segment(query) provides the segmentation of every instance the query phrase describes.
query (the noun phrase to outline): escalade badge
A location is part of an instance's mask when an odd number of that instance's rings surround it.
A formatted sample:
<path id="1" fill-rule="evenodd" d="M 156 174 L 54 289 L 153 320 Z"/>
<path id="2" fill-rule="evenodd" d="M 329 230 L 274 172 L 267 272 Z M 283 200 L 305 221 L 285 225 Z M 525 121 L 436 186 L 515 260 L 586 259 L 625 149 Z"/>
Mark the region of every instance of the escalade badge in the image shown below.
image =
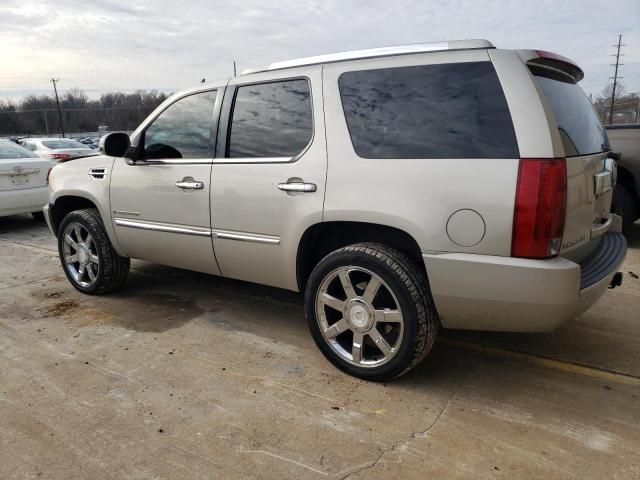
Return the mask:
<path id="1" fill-rule="evenodd" d="M 140 212 L 130 211 L 119 210 L 115 210 L 114 209 L 113 214 L 117 215 L 134 216 L 140 216 Z"/>

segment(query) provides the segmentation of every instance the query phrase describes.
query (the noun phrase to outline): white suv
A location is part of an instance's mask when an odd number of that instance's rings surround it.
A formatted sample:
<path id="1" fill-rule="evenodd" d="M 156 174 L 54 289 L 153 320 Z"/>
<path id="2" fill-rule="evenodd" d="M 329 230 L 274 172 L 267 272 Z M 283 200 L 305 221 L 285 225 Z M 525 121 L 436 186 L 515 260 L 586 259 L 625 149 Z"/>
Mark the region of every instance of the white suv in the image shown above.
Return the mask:
<path id="1" fill-rule="evenodd" d="M 365 379 L 383 380 L 399 376 L 415 366 L 431 349 L 438 327 L 521 332 L 549 331 L 587 309 L 621 276 L 616 273 L 627 251 L 618 216 L 609 214 L 615 171 L 605 132 L 578 83 L 584 74 L 572 61 L 549 52 L 500 50 L 482 39 L 365 50 L 284 62 L 172 96 L 151 114 L 130 137 L 114 133 L 101 140 L 103 156 L 70 161 L 53 168 L 50 202 L 43 210 L 57 239 L 63 268 L 74 288 L 89 294 L 107 293 L 123 285 L 132 258 L 304 292 L 306 314 L 312 335 L 323 353 L 339 368 Z"/>

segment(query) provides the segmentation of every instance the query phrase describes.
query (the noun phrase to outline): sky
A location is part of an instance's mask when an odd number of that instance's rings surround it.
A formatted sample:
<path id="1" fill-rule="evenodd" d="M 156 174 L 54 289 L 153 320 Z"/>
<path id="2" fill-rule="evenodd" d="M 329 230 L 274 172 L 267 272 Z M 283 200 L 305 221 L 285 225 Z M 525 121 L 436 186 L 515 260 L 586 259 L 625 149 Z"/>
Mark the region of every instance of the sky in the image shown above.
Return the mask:
<path id="1" fill-rule="evenodd" d="M 561 54 L 577 62 L 586 73 L 581 85 L 587 94 L 599 95 L 613 74 L 614 48 L 619 33 L 623 34 L 624 54 L 620 75 L 626 92 L 640 92 L 640 0 L 447 0 L 280 0 L 276 1 L 252 0 L 219 1 L 117 0 L 2 0 L 0 7 L 0 98 L 18 99 L 26 95 L 52 93 L 51 77 L 58 78 L 60 92 L 78 86 L 94 99 L 104 92 L 150 89 L 172 92 L 198 85 L 202 77 L 211 80 L 232 76 L 234 58 L 239 71 L 287 59 L 363 48 L 455 39 L 486 38 L 499 48 L 526 48 L 547 50 Z"/>

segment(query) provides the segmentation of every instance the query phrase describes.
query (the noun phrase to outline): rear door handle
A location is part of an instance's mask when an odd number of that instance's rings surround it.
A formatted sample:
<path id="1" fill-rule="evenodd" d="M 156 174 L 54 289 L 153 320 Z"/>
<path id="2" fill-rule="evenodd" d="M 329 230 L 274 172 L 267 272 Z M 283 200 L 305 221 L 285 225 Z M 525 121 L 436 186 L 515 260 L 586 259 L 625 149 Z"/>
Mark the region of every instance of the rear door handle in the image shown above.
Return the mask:
<path id="1" fill-rule="evenodd" d="M 183 179 L 183 180 L 179 181 L 175 183 L 176 187 L 177 187 L 184 190 L 194 190 L 203 189 L 204 187 L 204 183 L 199 181 Z"/>
<path id="2" fill-rule="evenodd" d="M 316 192 L 317 188 L 316 184 L 312 183 L 300 182 L 288 182 L 284 183 L 278 183 L 278 189 L 283 191 L 292 192 Z"/>

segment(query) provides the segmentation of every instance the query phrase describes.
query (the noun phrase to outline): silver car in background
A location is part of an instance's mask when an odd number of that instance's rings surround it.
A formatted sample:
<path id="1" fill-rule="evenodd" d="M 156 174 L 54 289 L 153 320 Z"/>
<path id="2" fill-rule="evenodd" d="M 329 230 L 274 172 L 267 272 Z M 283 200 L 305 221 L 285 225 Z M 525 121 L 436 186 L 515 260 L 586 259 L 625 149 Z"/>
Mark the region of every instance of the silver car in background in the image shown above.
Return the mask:
<path id="1" fill-rule="evenodd" d="M 38 157 L 59 161 L 63 161 L 74 157 L 97 154 L 94 150 L 83 144 L 75 140 L 66 138 L 25 138 L 21 143 L 23 147 L 35 153 Z"/>
<path id="2" fill-rule="evenodd" d="M 31 213 L 37 219 L 43 219 L 43 214 L 41 210 L 41 203 L 47 201 L 49 193 L 48 182 L 48 175 L 55 162 L 51 160 L 42 158 L 11 141 L 5 140 L 0 140 L 0 217 L 26 213 Z"/>

